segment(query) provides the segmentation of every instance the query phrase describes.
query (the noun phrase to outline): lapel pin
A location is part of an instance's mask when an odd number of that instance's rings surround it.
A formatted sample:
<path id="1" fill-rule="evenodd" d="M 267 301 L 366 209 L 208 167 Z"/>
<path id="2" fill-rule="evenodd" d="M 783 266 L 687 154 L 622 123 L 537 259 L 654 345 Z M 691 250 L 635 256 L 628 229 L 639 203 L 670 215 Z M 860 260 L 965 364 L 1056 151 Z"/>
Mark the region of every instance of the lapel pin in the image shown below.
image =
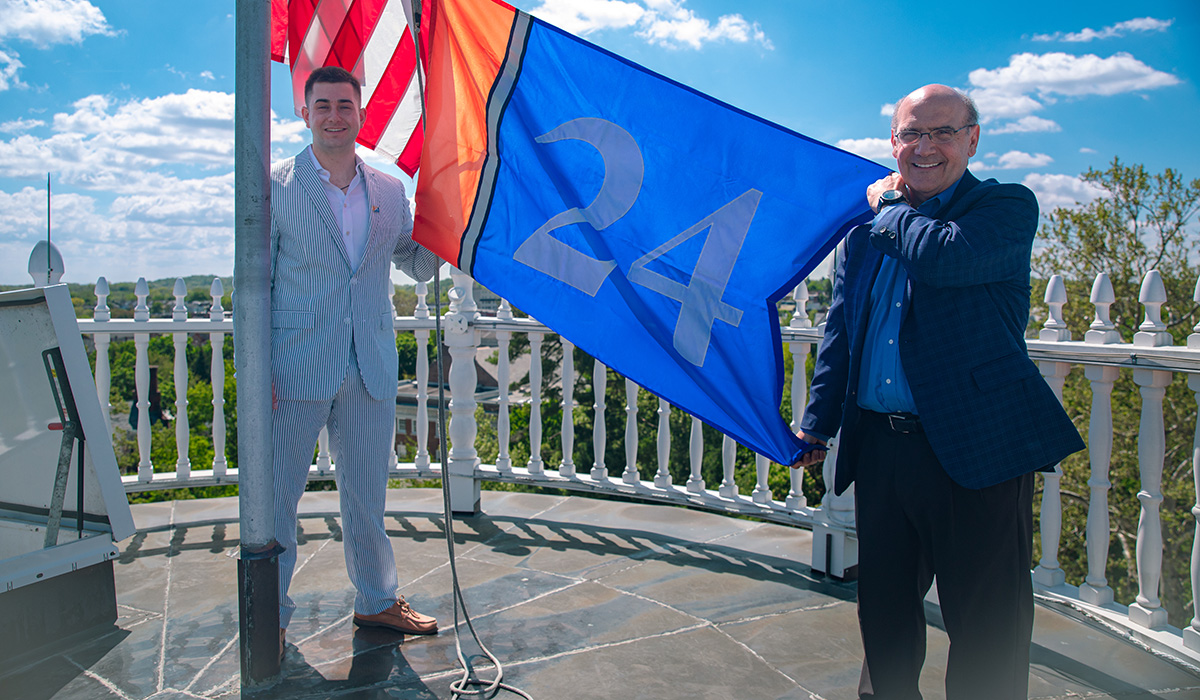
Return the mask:
<path id="1" fill-rule="evenodd" d="M 372 208 L 372 212 L 375 213 L 379 213 L 380 209 L 378 205 L 373 205 Z"/>

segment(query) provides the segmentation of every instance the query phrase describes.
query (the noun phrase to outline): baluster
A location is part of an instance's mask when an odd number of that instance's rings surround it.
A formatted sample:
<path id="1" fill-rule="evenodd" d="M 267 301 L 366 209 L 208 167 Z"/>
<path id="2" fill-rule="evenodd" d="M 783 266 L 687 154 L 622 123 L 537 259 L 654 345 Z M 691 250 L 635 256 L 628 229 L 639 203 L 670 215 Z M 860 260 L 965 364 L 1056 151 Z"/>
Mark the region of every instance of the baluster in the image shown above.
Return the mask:
<path id="1" fill-rule="evenodd" d="M 1092 397 L 1088 435 L 1088 449 L 1090 465 L 1090 476 L 1088 483 L 1090 493 L 1086 529 L 1088 572 L 1085 581 L 1079 588 L 1080 599 L 1101 606 L 1113 602 L 1113 590 L 1108 586 L 1105 574 L 1110 542 L 1110 522 L 1108 508 L 1108 495 L 1111 485 L 1109 478 L 1113 437 L 1111 392 L 1119 373 L 1118 368 L 1105 366 L 1085 365 L 1084 372 L 1091 385 Z M 1116 299 L 1108 276 L 1101 272 L 1096 278 L 1092 287 L 1090 301 L 1095 305 L 1096 315 L 1085 335 L 1085 344 L 1112 344 L 1120 342 L 1120 337 L 1110 319 L 1110 306 Z"/>
<path id="2" fill-rule="evenodd" d="M 559 472 L 562 477 L 576 477 L 576 466 L 573 460 L 574 432 L 574 378 L 575 374 L 574 365 L 574 345 L 564 337 L 560 337 L 562 352 L 561 375 L 562 379 L 562 419 L 561 434 L 562 460 L 559 466 Z"/>
<path id="3" fill-rule="evenodd" d="M 471 294 L 471 279 L 465 275 L 452 272 L 457 283 L 451 295 L 459 298 L 460 312 L 446 317 L 443 327 L 444 341 L 452 360 L 449 373 L 451 399 L 449 433 L 450 445 L 449 464 L 443 465 L 443 478 L 448 480 L 451 510 L 456 514 L 478 514 L 480 499 L 480 483 L 475 477 L 475 469 L 478 462 L 478 453 L 475 445 L 478 429 L 475 417 L 477 380 L 475 361 L 478 349 L 478 332 L 473 325 L 474 317 L 468 309 L 475 307 Z"/>
<path id="4" fill-rule="evenodd" d="M 1188 626 L 1183 629 L 1183 640 L 1185 647 L 1200 652 L 1200 605 L 1195 601 L 1200 601 L 1200 374 L 1188 374 L 1188 387 L 1194 394 L 1197 404 L 1197 420 L 1194 436 L 1192 457 L 1195 499 L 1191 512 L 1197 522 L 1193 540 L 1192 554 L 1190 564 L 1190 574 L 1194 615 Z M 1187 340 L 1187 348 L 1192 349 L 1200 349 L 1200 324 L 1196 324 Z M 1200 304 L 1200 279 L 1198 279 L 1192 299 Z"/>
<path id="5" fill-rule="evenodd" d="M 224 393 L 225 375 L 225 367 L 223 355 L 225 332 L 209 332 L 211 352 L 210 374 L 212 383 L 212 398 L 213 414 L 212 427 L 214 452 L 213 471 L 214 478 L 225 476 L 227 468 L 226 451 L 226 424 L 223 410 L 225 403 Z M 224 311 L 221 301 L 223 297 L 223 285 L 219 277 L 214 279 L 209 289 L 213 301 L 210 310 L 210 321 L 220 322 L 224 320 Z"/>
<path id="6" fill-rule="evenodd" d="M 389 466 L 389 473 L 399 469 L 401 458 L 401 451 L 404 447 L 397 438 L 400 434 L 399 425 L 400 418 L 397 411 L 393 411 L 393 426 L 391 458 L 391 463 Z M 393 345 L 396 345 L 396 320 L 398 313 L 395 305 L 396 291 L 396 286 L 395 282 L 389 279 L 387 284 L 390 291 L 389 300 L 389 305 L 392 313 L 393 321 Z"/>
<path id="7" fill-rule="evenodd" d="M 317 445 L 317 452 L 314 465 L 316 475 L 323 476 L 329 476 L 336 468 L 336 464 L 332 460 L 329 444 L 330 440 L 327 426 L 323 426 L 318 434 Z"/>
<path id="8" fill-rule="evenodd" d="M 529 374 L 531 390 L 530 421 L 529 425 L 530 437 L 530 458 L 527 466 L 529 473 L 539 475 L 544 473 L 544 464 L 541 453 L 542 433 L 541 403 L 542 377 L 541 351 L 544 333 L 538 332 L 530 332 L 531 357 Z"/>
<path id="9" fill-rule="evenodd" d="M 173 378 L 175 386 L 175 431 L 177 447 L 176 478 L 184 480 L 190 477 L 190 459 L 189 455 L 190 437 L 187 405 L 188 370 L 186 360 L 186 352 L 189 334 L 185 330 L 172 333 L 174 350 Z M 186 285 L 182 278 L 177 278 L 173 291 L 175 302 L 172 317 L 176 323 L 187 324 L 187 309 L 184 301 L 187 293 Z"/>
<path id="10" fill-rule="evenodd" d="M 462 313 L 470 323 L 479 318 L 479 311 L 473 296 L 474 280 L 466 273 L 452 266 L 449 272 L 454 283 L 454 287 L 459 297 L 451 299 L 454 306 L 452 313 Z"/>
<path id="11" fill-rule="evenodd" d="M 735 499 L 739 496 L 738 488 L 734 479 L 734 472 L 736 452 L 736 442 L 729 436 L 724 434 L 722 445 L 722 457 L 723 479 L 719 489 L 719 494 L 725 498 Z"/>
<path id="12" fill-rule="evenodd" d="M 772 496 L 769 486 L 769 472 L 770 460 L 762 455 L 755 453 L 756 478 L 756 485 L 751 494 L 753 502 L 761 504 L 767 504 L 771 502 Z"/>
<path id="13" fill-rule="evenodd" d="M 418 469 L 430 466 L 430 454 L 428 449 L 429 433 L 428 402 L 429 369 L 428 354 L 430 332 L 427 328 L 413 331 L 417 346 L 416 359 L 416 439 L 417 443 L 414 464 Z M 418 319 L 430 319 L 427 301 L 428 288 L 426 282 L 418 282 L 415 289 L 417 301 L 413 316 Z"/>
<path id="14" fill-rule="evenodd" d="M 1159 508 L 1162 501 L 1161 482 L 1165 453 L 1165 432 L 1162 409 L 1165 389 L 1171 382 L 1172 373 L 1168 371 L 1134 369 L 1134 381 L 1139 387 L 1143 399 L 1138 441 L 1138 457 L 1141 486 L 1138 496 L 1141 505 L 1136 544 L 1136 557 L 1139 591 L 1135 601 L 1129 608 L 1129 620 L 1135 624 L 1153 629 L 1167 625 L 1167 614 L 1159 599 L 1163 543 Z M 1161 306 L 1166 300 L 1165 288 L 1157 270 L 1151 270 L 1144 279 L 1138 298 L 1145 308 L 1145 318 L 1134 338 L 1134 347 L 1157 347 L 1171 345 L 1172 339 L 1161 319 Z"/>
<path id="15" fill-rule="evenodd" d="M 660 398 L 657 412 L 659 419 L 658 425 L 657 446 L 658 470 L 654 479 L 655 486 L 661 488 L 669 488 L 672 484 L 672 479 L 669 470 L 670 444 L 671 440 L 670 429 L 670 417 L 671 407 L 665 399 Z"/>
<path id="16" fill-rule="evenodd" d="M 702 473 L 703 445 L 703 424 L 700 419 L 693 416 L 691 426 L 689 450 L 690 466 L 690 475 L 686 485 L 687 491 L 693 493 L 702 494 L 705 490 L 705 486 Z"/>
<path id="17" fill-rule="evenodd" d="M 606 445 L 606 422 L 605 418 L 607 378 L 607 368 L 597 359 L 594 360 L 593 373 L 594 403 L 593 408 L 594 416 L 593 420 L 594 424 L 593 439 L 594 463 L 590 474 L 593 480 L 600 481 L 605 481 L 608 477 L 605 459 Z"/>
<path id="18" fill-rule="evenodd" d="M 108 332 L 97 332 L 92 335 L 96 353 L 95 378 L 98 399 L 107 430 L 111 436 L 112 430 L 110 395 L 111 387 L 111 373 L 109 352 L 111 336 Z M 110 310 L 106 302 L 109 291 L 109 285 L 102 275 L 97 281 L 95 288 L 97 303 L 94 309 L 93 320 L 106 322 L 111 319 Z"/>
<path id="19" fill-rule="evenodd" d="M 509 350 L 512 333 L 508 331 L 497 331 L 496 335 L 498 343 L 498 368 L 497 372 L 499 401 L 497 428 L 498 454 L 496 464 L 498 471 L 511 474 L 512 469 L 509 443 L 511 438 L 510 409 L 510 371 Z M 502 299 L 497 315 L 500 320 L 512 320 L 511 306 L 507 300 Z"/>
<path id="20" fill-rule="evenodd" d="M 1058 559 L 1062 525 L 1061 480 L 1062 472 L 1060 463 L 1052 472 L 1043 473 L 1043 495 L 1039 519 L 1042 547 L 1042 557 L 1033 574 L 1034 581 L 1049 588 L 1065 583 L 1065 574 L 1060 567 Z M 1039 340 L 1054 342 L 1070 341 L 1070 332 L 1062 317 L 1062 308 L 1068 302 L 1062 275 L 1053 275 L 1048 283 L 1044 298 L 1049 309 L 1048 318 L 1039 334 Z M 1049 362 L 1038 362 L 1043 377 L 1061 403 L 1063 386 L 1070 367 L 1069 363 Z"/>
<path id="21" fill-rule="evenodd" d="M 638 440 L 638 434 L 636 418 L 638 411 L 637 399 L 639 388 L 631 379 L 625 379 L 626 395 L 626 421 L 625 444 L 626 463 L 622 478 L 626 484 L 637 484 L 640 480 L 637 464 Z"/>
<path id="22" fill-rule="evenodd" d="M 800 433 L 804 408 L 807 402 L 807 389 L 806 360 L 811 348 L 812 343 L 792 341 L 789 346 L 793 361 L 792 390 L 792 415 L 791 428 L 794 433 Z M 793 292 L 794 311 L 789 323 L 789 328 L 812 328 L 812 323 L 808 316 L 806 307 L 809 297 L 806 281 L 802 281 Z M 785 502 L 786 506 L 791 509 L 802 509 L 808 505 L 803 490 L 804 469 L 790 469 L 790 490 Z"/>
<path id="23" fill-rule="evenodd" d="M 146 482 L 152 480 L 153 468 L 150 457 L 151 437 L 151 423 L 149 415 L 149 394 L 150 374 L 148 358 L 149 333 L 137 332 L 134 334 L 135 348 L 135 383 L 137 398 L 138 423 L 136 432 L 139 453 L 138 474 L 138 481 Z M 135 309 L 135 322 L 145 322 L 149 320 L 149 310 L 147 305 L 148 287 L 144 277 L 140 277 L 135 287 L 137 302 Z"/>

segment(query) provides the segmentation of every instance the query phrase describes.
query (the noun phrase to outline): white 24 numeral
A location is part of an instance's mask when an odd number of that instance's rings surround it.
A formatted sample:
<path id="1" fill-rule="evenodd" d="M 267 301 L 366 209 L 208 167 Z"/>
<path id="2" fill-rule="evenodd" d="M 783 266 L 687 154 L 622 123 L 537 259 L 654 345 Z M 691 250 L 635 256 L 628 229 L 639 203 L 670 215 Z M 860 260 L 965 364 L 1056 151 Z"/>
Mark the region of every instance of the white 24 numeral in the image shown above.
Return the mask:
<path id="1" fill-rule="evenodd" d="M 682 304 L 674 330 L 673 345 L 684 359 L 702 367 L 711 341 L 712 326 L 717 319 L 736 327 L 741 323 L 742 311 L 721 300 L 763 193 L 752 188 L 634 262 L 626 276 L 630 281 Z M 627 214 L 640 194 L 645 167 L 639 147 L 628 132 L 612 122 L 596 118 L 582 118 L 567 122 L 535 140 L 542 144 L 567 139 L 582 140 L 600 151 L 606 169 L 600 192 L 586 209 L 572 208 L 553 216 L 515 250 L 513 259 L 594 297 L 616 263 L 613 259 L 597 259 L 550 235 L 556 229 L 584 222 L 600 232 Z M 647 268 L 649 264 L 707 229 L 707 236 L 686 285 Z"/>

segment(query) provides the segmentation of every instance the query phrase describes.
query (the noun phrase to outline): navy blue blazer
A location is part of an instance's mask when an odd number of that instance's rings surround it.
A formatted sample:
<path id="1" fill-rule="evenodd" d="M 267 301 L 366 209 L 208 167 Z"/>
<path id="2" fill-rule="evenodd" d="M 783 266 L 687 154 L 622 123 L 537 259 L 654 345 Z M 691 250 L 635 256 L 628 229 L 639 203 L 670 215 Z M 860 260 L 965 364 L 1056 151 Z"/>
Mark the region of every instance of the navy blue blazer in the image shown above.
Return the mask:
<path id="1" fill-rule="evenodd" d="M 899 340 L 901 361 L 928 440 L 947 474 L 965 488 L 980 489 L 1032 471 L 1050 469 L 1068 455 L 1085 448 L 1085 443 L 1027 353 L 1024 337 L 1030 302 L 1030 256 L 1038 222 L 1038 204 L 1031 190 L 1021 185 L 979 180 L 966 171 L 951 198 L 930 218 L 904 203 L 889 207 L 874 225 L 857 226 L 847 235 L 844 258 L 839 263 L 802 430 L 831 436 L 840 430 L 834 489 L 839 495 L 851 484 L 857 471 L 857 393 L 872 285 L 884 255 L 897 258 L 908 274 Z"/>

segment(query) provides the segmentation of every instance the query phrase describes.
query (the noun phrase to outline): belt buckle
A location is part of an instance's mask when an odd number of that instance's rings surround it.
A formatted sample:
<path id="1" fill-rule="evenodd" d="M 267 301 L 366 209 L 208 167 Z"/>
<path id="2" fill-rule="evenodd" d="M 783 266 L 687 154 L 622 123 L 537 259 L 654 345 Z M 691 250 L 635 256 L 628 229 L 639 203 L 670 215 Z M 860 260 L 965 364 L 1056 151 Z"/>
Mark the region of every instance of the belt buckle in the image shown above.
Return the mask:
<path id="1" fill-rule="evenodd" d="M 895 414 L 888 414 L 889 427 L 895 432 L 902 434 L 911 434 L 917 432 L 915 422 L 916 422 L 912 417 Z"/>

